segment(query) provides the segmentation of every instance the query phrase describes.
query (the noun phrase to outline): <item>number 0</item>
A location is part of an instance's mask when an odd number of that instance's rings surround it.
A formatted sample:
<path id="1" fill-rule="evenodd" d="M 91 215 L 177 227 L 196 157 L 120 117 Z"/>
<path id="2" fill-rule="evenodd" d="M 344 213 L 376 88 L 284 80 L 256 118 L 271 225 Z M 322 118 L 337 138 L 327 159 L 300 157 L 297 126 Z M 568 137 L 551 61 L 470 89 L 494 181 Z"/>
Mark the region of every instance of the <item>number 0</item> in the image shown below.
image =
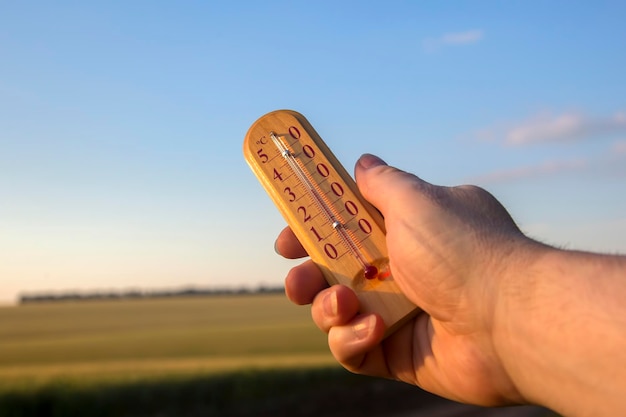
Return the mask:
<path id="1" fill-rule="evenodd" d="M 309 145 L 304 145 L 302 149 L 303 149 L 303 152 L 307 157 L 312 158 L 315 156 L 315 152 L 313 148 Z"/>
<path id="2" fill-rule="evenodd" d="M 294 126 L 290 126 L 288 130 L 289 134 L 295 139 L 300 139 L 301 135 L 298 129 Z"/>
<path id="3" fill-rule="evenodd" d="M 358 225 L 361 230 L 366 234 L 370 234 L 372 231 L 373 230 L 371 224 L 365 219 L 361 219 L 358 221 Z"/>
<path id="4" fill-rule="evenodd" d="M 327 256 L 331 259 L 335 259 L 338 257 L 338 253 L 336 248 L 331 244 L 330 243 L 326 243 L 324 246 L 324 250 Z"/>

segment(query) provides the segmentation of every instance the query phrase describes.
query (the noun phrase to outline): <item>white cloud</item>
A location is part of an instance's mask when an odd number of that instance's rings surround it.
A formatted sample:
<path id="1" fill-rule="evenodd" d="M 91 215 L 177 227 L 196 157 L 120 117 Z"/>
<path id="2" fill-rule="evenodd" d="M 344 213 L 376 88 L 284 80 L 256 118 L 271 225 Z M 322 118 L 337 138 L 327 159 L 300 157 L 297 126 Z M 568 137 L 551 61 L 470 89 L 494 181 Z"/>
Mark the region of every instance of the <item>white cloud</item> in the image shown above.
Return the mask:
<path id="1" fill-rule="evenodd" d="M 556 143 L 571 143 L 602 139 L 609 139 L 610 135 L 626 133 L 626 111 L 620 111 L 608 116 L 592 116 L 579 112 L 565 112 L 558 115 L 542 113 L 521 122 L 487 128 L 474 133 L 474 139 L 499 143 L 513 147 L 521 147 L 535 144 Z M 582 157 L 566 160 L 552 160 L 525 166 L 491 172 L 471 178 L 470 182 L 485 184 L 507 182 L 533 178 L 537 178 L 564 173 L 584 172 L 588 175 L 600 176 L 604 178 L 622 179 L 626 177 L 626 139 L 620 138 L 607 145 L 603 152 L 592 155 L 587 153 Z"/>
<path id="2" fill-rule="evenodd" d="M 468 31 L 455 33 L 450 33 L 444 34 L 440 39 L 440 43 L 448 45 L 456 45 L 469 44 L 474 43 L 479 41 L 483 39 L 484 34 L 483 30 L 472 30 Z"/>
<path id="3" fill-rule="evenodd" d="M 569 140 L 579 136 L 586 130 L 586 122 L 583 116 L 576 114 L 563 114 L 556 117 L 543 116 L 526 122 L 513 127 L 506 133 L 505 142 L 511 145 L 520 145 L 534 142 L 538 142 L 558 140 Z"/>
<path id="4" fill-rule="evenodd" d="M 583 172 L 601 176 L 603 178 L 617 178 L 621 179 L 626 178 L 626 140 L 616 141 L 616 142 L 604 152 L 598 155 L 578 158 L 545 161 L 541 163 L 508 169 L 495 171 L 469 178 L 468 182 L 481 184 L 485 185 L 490 184 L 508 182 L 537 178 L 566 173 Z"/>
<path id="5" fill-rule="evenodd" d="M 622 139 L 622 140 L 615 141 L 612 146 L 611 151 L 616 154 L 626 154 L 626 139 Z"/>
<path id="6" fill-rule="evenodd" d="M 580 158 L 579 159 L 546 161 L 540 164 L 514 168 L 510 169 L 497 171 L 474 177 L 469 180 L 470 183 L 488 184 L 512 181 L 531 178 L 542 177 L 547 175 L 551 175 L 559 173 L 577 171 L 585 169 L 590 165 L 586 159 Z"/>
<path id="7" fill-rule="evenodd" d="M 539 143 L 558 142 L 570 142 L 591 139 L 601 135 L 626 132 L 626 112 L 621 111 L 607 117 L 594 117 L 578 112 L 568 112 L 557 115 L 543 113 L 521 122 L 502 127 L 488 128 L 477 132 L 475 136 L 480 139 L 496 140 L 510 146 L 520 146 Z"/>
<path id="8" fill-rule="evenodd" d="M 449 46 L 466 45 L 476 43 L 480 41 L 484 38 L 484 31 L 481 29 L 475 29 L 462 32 L 454 32 L 443 34 L 442 36 L 435 38 L 428 38 L 423 41 L 423 45 L 426 50 L 430 52 L 438 49 L 443 46 Z"/>

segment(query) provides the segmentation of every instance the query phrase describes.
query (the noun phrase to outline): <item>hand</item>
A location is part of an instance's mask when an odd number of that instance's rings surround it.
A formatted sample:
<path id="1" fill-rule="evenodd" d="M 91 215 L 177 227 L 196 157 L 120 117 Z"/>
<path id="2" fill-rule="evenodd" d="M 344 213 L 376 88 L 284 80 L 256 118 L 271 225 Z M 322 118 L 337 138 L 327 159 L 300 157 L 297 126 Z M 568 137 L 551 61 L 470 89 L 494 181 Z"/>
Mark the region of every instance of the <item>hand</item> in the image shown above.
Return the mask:
<path id="1" fill-rule="evenodd" d="M 328 333 L 329 347 L 335 358 L 345 367 L 353 372 L 401 380 L 454 400 L 483 405 L 499 405 L 524 402 L 523 398 L 501 362 L 494 339 L 501 293 L 509 279 L 511 269 L 520 268 L 526 255 L 539 245 L 522 234 L 501 204 L 485 190 L 474 186 L 442 187 L 432 185 L 415 176 L 391 167 L 373 155 L 364 155 L 356 165 L 355 175 L 360 192 L 384 215 L 391 270 L 394 278 L 406 296 L 424 311 L 383 341 L 384 325 L 379 316 L 358 314 L 359 305 L 355 293 L 344 285 L 328 287 L 319 269 L 310 260 L 292 269 L 285 281 L 287 296 L 296 304 L 312 304 L 312 316 L 318 327 Z M 276 242 L 276 251 L 288 258 L 304 257 L 306 253 L 288 227 L 279 236 Z"/>

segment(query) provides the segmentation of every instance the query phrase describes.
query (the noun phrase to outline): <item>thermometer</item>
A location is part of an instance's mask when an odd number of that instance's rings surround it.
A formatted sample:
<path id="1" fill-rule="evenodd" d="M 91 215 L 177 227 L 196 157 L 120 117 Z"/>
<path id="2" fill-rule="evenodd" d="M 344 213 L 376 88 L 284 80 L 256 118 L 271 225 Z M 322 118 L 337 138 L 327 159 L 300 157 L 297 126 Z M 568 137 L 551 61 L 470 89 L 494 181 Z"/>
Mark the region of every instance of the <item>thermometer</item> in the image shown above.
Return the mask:
<path id="1" fill-rule="evenodd" d="M 419 310 L 404 295 L 396 284 L 390 271 L 385 236 L 384 222 L 380 213 L 363 198 L 353 180 L 310 124 L 301 114 L 288 110 L 279 110 L 264 115 L 251 126 L 244 140 L 244 157 L 306 251 L 319 268 L 330 285 L 341 284 L 353 289 L 359 299 L 361 313 L 377 313 L 384 321 L 389 335 Z"/>

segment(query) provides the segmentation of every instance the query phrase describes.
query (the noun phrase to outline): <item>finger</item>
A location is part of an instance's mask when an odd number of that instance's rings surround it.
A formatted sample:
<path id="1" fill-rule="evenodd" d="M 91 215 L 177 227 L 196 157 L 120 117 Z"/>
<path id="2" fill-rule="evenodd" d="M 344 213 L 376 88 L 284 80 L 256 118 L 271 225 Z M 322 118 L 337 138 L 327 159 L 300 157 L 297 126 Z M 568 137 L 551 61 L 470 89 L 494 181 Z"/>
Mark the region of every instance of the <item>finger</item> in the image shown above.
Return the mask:
<path id="1" fill-rule="evenodd" d="M 294 259 L 301 258 L 307 256 L 307 253 L 293 232 L 290 227 L 287 227 L 281 231 L 275 242 L 275 248 L 276 252 L 286 258 L 290 259 Z"/>
<path id="2" fill-rule="evenodd" d="M 330 329 L 328 341 L 331 352 L 337 361 L 352 372 L 384 377 L 388 376 L 384 354 L 381 344 L 385 330 L 384 322 L 378 315 L 374 314 L 358 315 L 350 322 L 342 326 L 335 326 Z"/>
<path id="3" fill-rule="evenodd" d="M 318 293 L 328 286 L 320 269 L 313 262 L 309 260 L 298 266 L 291 269 L 288 274 L 285 280 L 285 291 L 289 300 L 296 304 L 300 305 L 311 304 Z"/>
<path id="4" fill-rule="evenodd" d="M 312 316 L 315 323 L 322 331 L 327 332 L 334 326 L 344 325 L 352 320 L 358 312 L 359 306 L 359 302 L 355 292 L 343 285 L 335 285 L 322 291 L 315 297 L 312 307 Z"/>
<path id="5" fill-rule="evenodd" d="M 416 176 L 387 165 L 384 161 L 374 155 L 364 154 L 357 162 L 355 169 L 355 175 L 358 187 L 364 197 L 378 209 L 386 217 L 399 207 L 405 207 L 405 200 L 408 204 L 415 200 L 417 195 L 418 199 L 420 195 L 429 199 L 434 197 L 429 195 L 432 193 L 434 187 Z"/>

